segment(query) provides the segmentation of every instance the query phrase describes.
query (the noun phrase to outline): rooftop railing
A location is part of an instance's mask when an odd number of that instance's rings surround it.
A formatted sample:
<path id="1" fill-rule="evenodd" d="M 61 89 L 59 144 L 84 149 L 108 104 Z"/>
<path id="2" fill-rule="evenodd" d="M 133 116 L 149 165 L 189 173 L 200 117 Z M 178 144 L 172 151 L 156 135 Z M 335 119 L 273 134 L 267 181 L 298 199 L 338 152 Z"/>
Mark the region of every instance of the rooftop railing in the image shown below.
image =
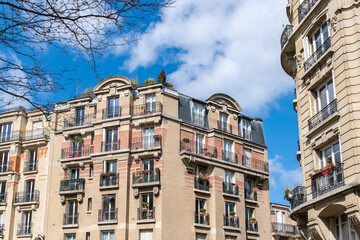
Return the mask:
<path id="1" fill-rule="evenodd" d="M 290 25 L 286 25 L 282 33 L 281 38 L 281 48 L 282 50 L 288 41 L 292 33 L 292 26 Z"/>
<path id="2" fill-rule="evenodd" d="M 228 214 L 224 214 L 224 226 L 227 227 L 239 228 L 239 217 L 230 215 Z"/>
<path id="3" fill-rule="evenodd" d="M 131 110 L 133 116 L 144 115 L 146 115 L 156 113 L 161 113 L 162 111 L 162 104 L 159 102 L 152 102 L 154 103 L 149 103 L 133 106 Z"/>
<path id="4" fill-rule="evenodd" d="M 234 195 L 239 195 L 239 190 L 238 185 L 234 184 L 236 183 L 223 182 L 223 193 Z"/>
<path id="5" fill-rule="evenodd" d="M 144 220 L 150 220 L 155 219 L 155 207 L 151 209 L 147 208 L 138 208 L 138 214 L 137 218 L 139 221 Z"/>
<path id="6" fill-rule="evenodd" d="M 344 185 L 344 178 L 343 163 L 338 163 L 335 165 L 335 169 L 331 170 L 329 171 L 331 172 L 325 173 L 325 174 L 321 172 L 316 174 L 312 177 L 312 194 L 313 198 L 317 197 L 333 190 Z"/>
<path id="7" fill-rule="evenodd" d="M 15 199 L 15 203 L 21 203 L 30 202 L 34 202 L 39 201 L 40 191 L 38 190 L 33 191 L 35 192 L 25 192 L 27 191 L 21 192 L 16 192 Z"/>
<path id="8" fill-rule="evenodd" d="M 298 9 L 298 19 L 299 23 L 301 22 L 303 18 L 307 15 L 316 3 L 319 0 L 304 0 L 300 5 Z"/>
<path id="9" fill-rule="evenodd" d="M 230 133 L 232 134 L 233 132 L 232 125 L 230 124 L 225 123 L 227 122 L 217 121 L 217 128 L 221 131 L 225 132 Z"/>
<path id="10" fill-rule="evenodd" d="M 204 144 L 199 143 L 194 141 L 186 140 L 182 140 L 180 143 L 180 151 L 185 150 L 185 151 L 189 151 L 195 153 L 209 157 L 217 158 L 217 148 L 215 147 Z"/>
<path id="11" fill-rule="evenodd" d="M 197 189 L 205 191 L 209 191 L 209 180 L 204 178 L 196 177 L 194 179 L 194 188 Z"/>
<path id="12" fill-rule="evenodd" d="M 107 108 L 102 110 L 102 119 L 107 119 L 116 118 L 121 116 L 121 106 L 114 108 L 109 108 L 111 109 Z"/>
<path id="13" fill-rule="evenodd" d="M 96 115 L 92 113 L 90 114 L 85 114 L 84 117 L 68 117 L 64 119 L 64 124 L 63 129 L 69 128 L 72 127 L 88 125 L 94 123 L 96 120 Z"/>
<path id="14" fill-rule="evenodd" d="M 228 151 L 223 150 L 222 153 L 222 160 L 231 162 L 236 163 L 238 163 L 238 155 L 236 153 Z"/>
<path id="15" fill-rule="evenodd" d="M 101 144 L 101 148 L 102 152 L 104 152 L 115 151 L 120 150 L 120 140 L 116 140 L 118 141 L 110 142 L 102 141 Z"/>
<path id="16" fill-rule="evenodd" d="M 153 135 L 149 136 L 135 138 L 132 138 L 131 143 L 131 148 L 132 150 L 139 149 L 149 149 L 162 146 L 162 136 L 160 135 Z"/>
<path id="17" fill-rule="evenodd" d="M 325 120 L 330 116 L 336 112 L 337 112 L 337 101 L 335 98 L 334 100 L 308 120 L 308 123 L 309 131 Z"/>
<path id="18" fill-rule="evenodd" d="M 98 212 L 98 222 L 112 222 L 117 221 L 117 215 L 118 209 L 116 208 L 117 209 L 112 209 L 108 210 L 100 209 Z"/>
<path id="19" fill-rule="evenodd" d="M 94 151 L 94 148 L 92 144 L 89 144 L 85 145 L 81 145 L 80 147 L 76 148 L 70 147 L 66 148 L 62 148 L 61 153 L 61 159 L 75 158 L 80 157 L 87 156 L 91 155 Z"/>
<path id="20" fill-rule="evenodd" d="M 208 213 L 196 212 L 195 210 L 195 217 L 194 222 L 195 224 L 210 225 L 209 215 Z"/>
<path id="21" fill-rule="evenodd" d="M 274 222 L 272 224 L 272 232 L 274 233 L 278 233 L 290 235 L 297 235 L 300 233 L 295 225 L 286 224 Z"/>
<path id="22" fill-rule="evenodd" d="M 141 170 L 133 173 L 133 184 L 144 184 L 148 183 L 159 182 L 160 180 L 160 170 L 158 169 L 154 170 Z"/>
<path id="23" fill-rule="evenodd" d="M 331 40 L 329 37 L 311 56 L 305 61 L 304 66 L 305 71 L 307 71 L 314 63 L 318 61 L 323 54 L 331 47 Z"/>

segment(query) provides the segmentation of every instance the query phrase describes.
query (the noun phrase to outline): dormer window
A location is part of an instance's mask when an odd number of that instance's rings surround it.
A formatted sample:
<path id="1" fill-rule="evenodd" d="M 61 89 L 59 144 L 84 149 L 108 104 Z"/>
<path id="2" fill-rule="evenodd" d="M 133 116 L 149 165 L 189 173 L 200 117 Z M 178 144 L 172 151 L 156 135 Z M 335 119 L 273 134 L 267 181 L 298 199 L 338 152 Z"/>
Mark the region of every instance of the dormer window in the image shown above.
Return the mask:
<path id="1" fill-rule="evenodd" d="M 194 104 L 192 114 L 192 122 L 197 125 L 204 126 L 205 124 L 205 107 L 202 105 L 195 103 Z"/>
<path id="2" fill-rule="evenodd" d="M 250 121 L 246 119 L 242 119 L 240 125 L 240 133 L 241 137 L 242 137 L 248 140 L 251 140 L 251 126 Z"/>
<path id="3" fill-rule="evenodd" d="M 227 132 L 228 130 L 228 116 L 223 114 L 220 114 L 219 117 L 219 122 L 218 126 L 219 130 Z"/>

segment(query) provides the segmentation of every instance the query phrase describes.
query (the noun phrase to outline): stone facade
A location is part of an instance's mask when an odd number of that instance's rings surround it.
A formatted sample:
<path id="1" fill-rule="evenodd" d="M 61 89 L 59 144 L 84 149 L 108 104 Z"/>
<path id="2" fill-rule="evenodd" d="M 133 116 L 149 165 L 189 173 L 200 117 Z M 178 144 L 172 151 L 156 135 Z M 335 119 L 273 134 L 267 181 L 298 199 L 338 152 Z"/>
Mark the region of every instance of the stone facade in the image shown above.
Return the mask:
<path id="1" fill-rule="evenodd" d="M 360 35 L 359 31 L 360 17 L 359 1 L 355 0 L 293 0 L 285 7 L 290 23 L 284 30 L 281 40 L 282 49 L 281 54 L 281 63 L 286 73 L 293 77 L 295 82 L 296 96 L 293 102 L 294 108 L 298 115 L 299 137 L 299 149 L 297 156 L 302 168 L 303 185 L 294 189 L 289 198 L 292 205 L 291 218 L 295 219 L 303 235 L 309 239 L 358 239 L 360 235 L 359 196 L 359 159 L 358 155 L 360 144 L 358 130 L 360 123 L 359 111 L 360 107 L 359 99 L 360 81 Z"/>

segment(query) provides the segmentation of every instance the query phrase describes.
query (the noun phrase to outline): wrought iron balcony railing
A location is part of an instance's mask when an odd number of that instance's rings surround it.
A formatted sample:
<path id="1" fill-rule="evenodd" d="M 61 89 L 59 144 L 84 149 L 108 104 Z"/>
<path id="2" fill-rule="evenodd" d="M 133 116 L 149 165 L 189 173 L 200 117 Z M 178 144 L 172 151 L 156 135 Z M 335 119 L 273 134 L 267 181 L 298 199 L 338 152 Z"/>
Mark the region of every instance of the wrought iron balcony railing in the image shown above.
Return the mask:
<path id="1" fill-rule="evenodd" d="M 102 119 L 109 119 L 116 118 L 121 116 L 121 106 L 118 107 L 110 109 L 107 108 L 102 110 Z"/>
<path id="2" fill-rule="evenodd" d="M 37 130 L 22 131 L 21 133 L 21 137 L 22 141 L 34 140 L 36 139 L 47 138 L 49 135 L 49 130 L 47 129 L 35 129 Z"/>
<path id="3" fill-rule="evenodd" d="M 161 113 L 162 111 L 162 104 L 159 102 L 152 102 L 154 103 L 149 103 L 138 105 L 132 107 L 132 115 L 136 116 L 141 115 L 146 115 L 156 113 Z"/>
<path id="4" fill-rule="evenodd" d="M 0 195 L 0 203 L 6 203 L 6 201 L 7 193 L 5 192 L 1 192 Z"/>
<path id="5" fill-rule="evenodd" d="M 72 158 L 82 157 L 91 155 L 94 151 L 94 149 L 93 145 L 89 144 L 87 145 L 81 145 L 80 147 L 76 148 L 70 147 L 66 148 L 62 148 L 61 153 L 61 159 L 65 159 Z"/>
<path id="6" fill-rule="evenodd" d="M 306 202 L 307 201 L 306 188 L 303 186 L 296 186 L 298 187 L 294 188 L 292 192 L 291 192 L 293 197 L 290 200 L 291 205 L 291 209 L 292 209 Z"/>
<path id="7" fill-rule="evenodd" d="M 298 19 L 299 23 L 301 22 L 303 18 L 307 15 L 316 3 L 319 0 L 304 0 L 300 5 L 298 9 Z"/>
<path id="8" fill-rule="evenodd" d="M 138 208 L 138 214 L 137 218 L 139 221 L 144 220 L 151 220 L 155 219 L 155 207 L 151 209 L 147 208 Z"/>
<path id="9" fill-rule="evenodd" d="M 311 56 L 305 61 L 304 66 L 305 71 L 307 71 L 314 63 L 318 61 L 323 54 L 331 47 L 331 40 L 329 37 Z"/>
<path id="10" fill-rule="evenodd" d="M 337 101 L 335 98 L 334 100 L 308 120 L 308 123 L 309 131 L 325 120 L 330 116 L 336 112 L 337 112 Z"/>
<path id="11" fill-rule="evenodd" d="M 12 131 L 5 135 L 1 135 L 0 138 L 0 143 L 2 142 L 17 141 L 22 140 L 21 137 L 21 131 Z"/>
<path id="12" fill-rule="evenodd" d="M 205 116 L 204 114 L 200 114 L 196 113 L 193 112 L 192 115 L 192 123 L 199 126 L 204 127 L 205 127 Z"/>
<path id="13" fill-rule="evenodd" d="M 234 184 L 235 183 L 223 182 L 223 193 L 234 195 L 239 195 L 239 190 L 238 185 Z"/>
<path id="14" fill-rule="evenodd" d="M 233 132 L 232 125 L 230 124 L 225 123 L 227 122 L 217 121 L 217 128 L 221 131 L 225 132 L 230 133 L 232 134 Z"/>
<path id="15" fill-rule="evenodd" d="M 195 153 L 209 157 L 216 158 L 217 158 L 217 148 L 212 146 L 207 145 L 192 141 L 188 140 L 184 141 L 183 139 L 180 143 L 180 151 L 185 150 L 185 151 L 189 151 Z"/>
<path id="16" fill-rule="evenodd" d="M 209 191 L 209 185 L 210 187 L 209 181 L 210 180 L 202 178 L 196 177 L 194 179 L 194 188 L 197 189 L 205 191 Z"/>
<path id="17" fill-rule="evenodd" d="M 95 122 L 96 120 L 96 115 L 94 114 L 85 114 L 84 117 L 68 117 L 64 119 L 64 124 L 63 129 L 64 129 L 77 126 L 82 126 L 91 124 Z"/>
<path id="18" fill-rule="evenodd" d="M 32 226 L 31 222 L 30 224 L 20 223 L 22 224 L 18 224 L 17 234 L 18 236 L 23 235 L 28 235 L 32 234 Z"/>
<path id="19" fill-rule="evenodd" d="M 209 215 L 208 213 L 204 213 L 198 212 L 195 211 L 194 218 L 194 222 L 195 224 L 210 225 L 210 220 Z"/>
<path id="20" fill-rule="evenodd" d="M 258 225 L 256 221 L 254 222 L 249 221 L 251 220 L 246 220 L 246 229 L 247 231 L 258 232 Z"/>
<path id="21" fill-rule="evenodd" d="M 269 172 L 268 162 L 266 162 L 262 160 L 255 159 L 247 156 L 242 156 L 243 163 L 243 167 L 244 166 L 258 170 L 262 171 Z"/>
<path id="22" fill-rule="evenodd" d="M 35 192 L 25 192 L 27 191 L 21 192 L 16 192 L 15 199 L 15 203 L 22 203 L 31 202 L 35 202 L 39 201 L 40 191 L 38 190 L 33 191 Z"/>
<path id="23" fill-rule="evenodd" d="M 239 228 L 239 217 L 230 215 L 228 214 L 224 214 L 224 226 L 227 227 Z"/>
<path id="24" fill-rule="evenodd" d="M 14 171 L 13 164 L 13 162 L 9 162 L 5 163 L 7 162 L 2 162 L 2 164 L 0 166 L 0 173 Z"/>
<path id="25" fill-rule="evenodd" d="M 24 163 L 24 167 L 23 171 L 25 172 L 36 171 L 38 170 L 37 165 L 37 161 L 33 161 L 29 162 L 30 161 L 25 161 Z"/>
<path id="26" fill-rule="evenodd" d="M 312 177 L 312 194 L 313 198 L 317 197 L 333 190 L 344 185 L 344 180 L 343 163 L 338 163 L 335 165 L 335 169 L 323 175 L 322 174 L 321 172 L 316 174 Z"/>
<path id="27" fill-rule="evenodd" d="M 245 199 L 255 201 L 257 201 L 257 192 L 252 190 L 246 189 L 245 190 Z"/>
<path id="28" fill-rule="evenodd" d="M 85 179 L 79 178 L 81 179 L 75 179 L 61 180 L 60 183 L 60 187 L 59 191 L 62 192 L 82 191 L 84 190 Z"/>
<path id="29" fill-rule="evenodd" d="M 222 153 L 222 160 L 229 161 L 229 162 L 238 163 L 238 155 L 236 153 L 228 151 L 223 150 Z"/>
<path id="30" fill-rule="evenodd" d="M 108 210 L 100 209 L 98 212 L 98 222 L 116 222 L 117 220 L 117 214 L 118 210 L 117 208 L 115 209 Z"/>
<path id="31" fill-rule="evenodd" d="M 279 233 L 283 234 L 292 235 L 294 236 L 299 234 L 297 227 L 294 225 L 279 223 L 273 222 L 272 225 L 272 232 L 275 233 Z"/>
<path id="32" fill-rule="evenodd" d="M 160 181 L 160 170 L 158 169 L 154 170 L 141 170 L 133 173 L 133 184 L 145 184 L 149 183 L 158 182 Z"/>
<path id="33" fill-rule="evenodd" d="M 1 236 L 4 235 L 4 224 L 0 224 L 0 234 Z"/>
<path id="34" fill-rule="evenodd" d="M 288 41 L 292 33 L 292 26 L 290 25 L 286 25 L 282 33 L 281 38 L 281 48 L 282 50 Z"/>
<path id="35" fill-rule="evenodd" d="M 109 172 L 107 173 L 101 173 L 100 178 L 100 184 L 99 182 L 100 187 L 112 187 L 118 186 L 119 180 L 119 173 L 113 172 Z"/>
<path id="36" fill-rule="evenodd" d="M 102 141 L 101 144 L 101 148 L 102 152 L 104 152 L 115 151 L 120 150 L 120 140 L 116 140 L 118 141 L 110 142 Z"/>
<path id="37" fill-rule="evenodd" d="M 67 213 L 63 215 L 63 224 L 64 226 L 69 225 L 77 225 L 78 223 L 78 213 L 72 214 Z"/>
<path id="38" fill-rule="evenodd" d="M 150 135 L 152 136 L 147 136 L 143 137 L 133 138 L 131 142 L 131 148 L 132 150 L 139 149 L 149 149 L 162 146 L 162 136 L 160 135 Z"/>

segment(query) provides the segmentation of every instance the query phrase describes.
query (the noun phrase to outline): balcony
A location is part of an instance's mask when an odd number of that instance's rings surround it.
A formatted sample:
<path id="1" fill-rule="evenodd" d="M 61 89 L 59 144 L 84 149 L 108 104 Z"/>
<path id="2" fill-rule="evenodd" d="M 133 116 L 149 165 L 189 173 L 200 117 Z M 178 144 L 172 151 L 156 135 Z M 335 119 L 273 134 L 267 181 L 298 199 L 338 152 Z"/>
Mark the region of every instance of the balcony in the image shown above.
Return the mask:
<path id="1" fill-rule="evenodd" d="M 15 204 L 24 204 L 28 203 L 39 202 L 40 191 L 39 190 L 35 190 L 33 193 L 29 192 L 16 192 L 15 199 Z"/>
<path id="2" fill-rule="evenodd" d="M 285 224 L 273 222 L 272 225 L 272 231 L 273 235 L 280 234 L 285 234 L 289 236 L 294 236 L 299 235 L 299 233 L 297 227 L 295 225 Z"/>
<path id="3" fill-rule="evenodd" d="M 268 162 L 265 162 L 265 161 L 252 158 L 250 157 L 244 156 L 242 157 L 243 165 L 243 166 L 258 170 L 260 171 L 269 172 Z"/>
<path id="4" fill-rule="evenodd" d="M 221 121 L 217 121 L 217 128 L 221 131 L 229 133 L 233 134 L 231 133 L 233 133 L 232 126 L 231 124 L 227 124 L 227 123 Z"/>
<path id="5" fill-rule="evenodd" d="M 204 226 L 208 226 L 208 228 L 210 224 L 209 219 L 209 214 L 207 213 L 195 212 L 195 218 L 194 220 L 195 226 L 203 225 Z"/>
<path id="6" fill-rule="evenodd" d="M 291 209 L 293 209 L 302 204 L 306 202 L 307 201 L 306 188 L 303 186 L 297 186 L 296 189 L 295 187 L 291 193 L 292 195 L 290 199 L 287 199 L 290 201 L 291 205 Z"/>
<path id="7" fill-rule="evenodd" d="M 133 138 L 131 142 L 131 150 L 142 149 L 150 149 L 160 147 L 162 147 L 162 136 L 160 135 L 153 135 L 149 136 L 141 137 L 137 138 Z"/>
<path id="8" fill-rule="evenodd" d="M 257 201 L 257 192 L 252 190 L 246 189 L 245 190 L 245 199 L 248 200 L 253 201 Z"/>
<path id="9" fill-rule="evenodd" d="M 227 228 L 235 228 L 239 229 L 239 217 L 226 214 L 224 214 L 224 227 Z"/>
<path id="10" fill-rule="evenodd" d="M 207 145 L 198 143 L 193 141 L 187 140 L 182 140 L 180 143 L 180 151 L 184 150 L 187 151 L 188 151 L 205 156 L 213 158 L 217 158 L 217 148 Z"/>
<path id="11" fill-rule="evenodd" d="M 121 110 L 122 110 L 120 106 L 118 108 L 108 109 L 103 109 L 102 112 L 102 119 L 109 119 L 116 118 L 121 116 Z"/>
<path id="12" fill-rule="evenodd" d="M 338 163 L 335 165 L 335 169 L 323 175 L 321 172 L 316 174 L 312 177 L 312 194 L 313 198 L 315 198 L 319 196 L 329 192 L 335 189 L 344 185 L 343 163 Z"/>
<path id="13" fill-rule="evenodd" d="M 64 124 L 63 129 L 74 127 L 78 127 L 92 124 L 93 123 L 96 121 L 96 115 L 94 114 L 85 114 L 83 118 L 73 117 L 68 117 L 64 119 Z"/>
<path id="14" fill-rule="evenodd" d="M 23 131 L 21 133 L 21 137 L 22 141 L 26 141 L 35 140 L 43 138 L 48 138 L 49 136 L 49 131 L 46 129 L 39 129 L 35 130 Z"/>
<path id="15" fill-rule="evenodd" d="M 222 153 L 222 160 L 234 163 L 236 163 L 237 165 L 238 161 L 238 155 L 235 153 L 228 151 L 223 150 Z"/>
<path id="16" fill-rule="evenodd" d="M 101 151 L 104 152 L 108 152 L 120 150 L 120 140 L 112 142 L 110 142 L 102 141 L 101 144 Z"/>
<path id="17" fill-rule="evenodd" d="M 156 171 L 146 170 L 141 170 L 133 173 L 133 178 L 132 187 L 148 186 L 159 185 L 160 185 L 160 170 L 158 169 L 154 170 Z"/>
<path id="18" fill-rule="evenodd" d="M 119 180 L 119 173 L 113 172 L 109 172 L 107 173 L 101 173 L 100 177 L 100 181 L 99 185 L 100 189 L 105 189 L 118 188 Z"/>
<path id="19" fill-rule="evenodd" d="M 161 113 L 162 111 L 162 104 L 159 102 L 153 102 L 155 103 L 150 103 L 133 106 L 131 110 L 132 111 L 132 115 L 135 116 L 148 115 L 156 113 Z"/>
<path id="20" fill-rule="evenodd" d="M 4 224 L 0 224 L 0 236 L 3 236 L 4 234 Z"/>
<path id="21" fill-rule="evenodd" d="M 311 130 L 325 120 L 330 116 L 336 112 L 337 112 L 337 100 L 335 99 L 325 107 L 319 112 L 309 119 L 308 122 L 309 131 Z"/>
<path id="22" fill-rule="evenodd" d="M 3 173 L 10 172 L 14 171 L 13 166 L 13 162 L 7 162 L 7 164 L 4 162 L 3 161 L 4 165 L 0 165 L 0 173 Z"/>
<path id="23" fill-rule="evenodd" d="M 37 162 L 38 161 L 34 161 L 30 162 L 29 161 L 25 161 L 24 163 L 24 167 L 23 171 L 24 173 L 29 172 L 34 172 L 38 171 Z"/>
<path id="24" fill-rule="evenodd" d="M 62 180 L 60 181 L 60 185 L 59 194 L 69 194 L 82 193 L 84 190 L 85 179 L 79 178 L 81 179 L 76 179 Z"/>
<path id="25" fill-rule="evenodd" d="M 285 48 L 284 47 L 287 43 L 292 33 L 292 26 L 290 25 L 286 25 L 282 33 L 281 38 L 281 49 Z"/>
<path id="26" fill-rule="evenodd" d="M 137 219 L 138 221 L 153 222 L 155 221 L 155 206 L 153 209 L 145 208 L 138 208 L 138 214 Z"/>
<path id="27" fill-rule="evenodd" d="M 255 222 L 249 221 L 251 220 L 246 220 L 246 230 L 249 231 L 254 232 L 258 232 L 258 225 L 256 221 Z"/>
<path id="28" fill-rule="evenodd" d="M 6 204 L 7 194 L 6 192 L 2 192 L 1 194 L 0 192 L 0 206 L 2 204 Z"/>
<path id="29" fill-rule="evenodd" d="M 116 208 L 117 209 L 108 210 L 100 209 L 98 212 L 98 224 L 110 224 L 117 223 L 117 215 L 118 209 Z"/>
<path id="30" fill-rule="evenodd" d="M 223 182 L 223 194 L 229 195 L 233 195 L 237 197 L 239 194 L 239 189 L 237 185 L 233 183 L 225 182 Z"/>
<path id="31" fill-rule="evenodd" d="M 78 227 L 78 213 L 74 213 L 76 214 L 64 214 L 63 217 L 63 228 Z"/>
<path id="32" fill-rule="evenodd" d="M 32 224 L 28 224 L 22 223 L 23 224 L 18 224 L 17 235 L 17 236 L 32 235 Z"/>
<path id="33" fill-rule="evenodd" d="M 5 135 L 1 135 L 0 138 L 0 143 L 8 142 L 13 141 L 20 141 L 21 139 L 21 132 L 19 131 L 11 131 L 13 132 L 9 132 L 9 134 Z"/>
<path id="34" fill-rule="evenodd" d="M 323 54 L 331 47 L 331 40 L 329 37 L 312 55 L 308 58 L 304 64 L 305 73 L 313 64 L 318 61 Z"/>
<path id="35" fill-rule="evenodd" d="M 193 112 L 192 115 L 192 124 L 202 127 L 205 127 L 205 115 L 201 114 L 198 114 Z"/>
<path id="36" fill-rule="evenodd" d="M 310 11 L 314 6 L 318 0 L 304 0 L 301 4 L 298 9 L 298 22 L 300 23 L 302 20 Z"/>
<path id="37" fill-rule="evenodd" d="M 195 177 L 194 180 L 194 189 L 203 191 L 207 191 L 208 193 L 209 189 L 209 185 L 210 187 L 209 180 L 205 178 L 208 178 L 206 177 L 202 178 L 200 177 Z"/>
<path id="38" fill-rule="evenodd" d="M 89 144 L 90 145 L 80 145 L 82 146 L 76 149 L 75 149 L 72 147 L 66 148 L 62 148 L 61 153 L 61 159 L 69 159 L 82 157 L 89 156 L 94 152 L 94 148 L 93 145 Z"/>

